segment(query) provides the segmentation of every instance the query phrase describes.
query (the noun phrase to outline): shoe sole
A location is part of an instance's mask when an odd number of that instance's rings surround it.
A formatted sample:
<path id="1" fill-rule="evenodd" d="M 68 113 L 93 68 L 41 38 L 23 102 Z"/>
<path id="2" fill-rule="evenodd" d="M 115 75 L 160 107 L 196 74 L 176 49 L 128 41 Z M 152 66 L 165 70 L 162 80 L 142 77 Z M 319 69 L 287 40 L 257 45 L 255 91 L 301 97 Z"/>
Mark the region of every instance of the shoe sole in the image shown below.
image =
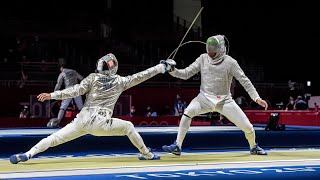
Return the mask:
<path id="1" fill-rule="evenodd" d="M 251 153 L 251 155 L 267 155 L 267 153 L 262 153 L 264 154 L 258 153 Z"/>
<path id="2" fill-rule="evenodd" d="M 142 157 L 138 157 L 139 160 L 160 160 L 160 157 L 151 159 L 147 159 Z"/>

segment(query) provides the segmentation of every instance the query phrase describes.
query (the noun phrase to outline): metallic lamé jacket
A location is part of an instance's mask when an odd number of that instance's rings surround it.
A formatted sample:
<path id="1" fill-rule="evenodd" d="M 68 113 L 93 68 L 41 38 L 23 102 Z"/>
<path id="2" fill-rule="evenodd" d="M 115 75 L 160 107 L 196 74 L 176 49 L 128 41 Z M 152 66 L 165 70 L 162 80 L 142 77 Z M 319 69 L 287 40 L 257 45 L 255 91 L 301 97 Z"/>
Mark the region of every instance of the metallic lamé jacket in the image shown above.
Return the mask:
<path id="1" fill-rule="evenodd" d="M 221 63 L 217 64 L 213 64 L 211 59 L 206 52 L 199 56 L 191 65 L 184 69 L 176 69 L 169 73 L 174 77 L 183 79 L 187 79 L 199 72 L 201 73 L 201 81 L 200 92 L 204 94 L 207 97 L 217 97 L 224 96 L 226 100 L 232 98 L 230 90 L 231 85 L 233 77 L 240 82 L 251 98 L 255 101 L 259 98 L 259 95 L 251 82 L 240 67 L 236 60 L 229 56 L 230 55 L 225 55 L 224 59 Z"/>
<path id="2" fill-rule="evenodd" d="M 74 85 L 79 83 L 79 81 L 83 80 L 83 76 L 81 75 L 76 71 L 72 69 L 70 69 L 64 68 L 60 74 L 59 74 L 56 86 L 55 85 L 54 91 L 59 90 L 60 90 L 63 82 L 64 82 L 64 86 L 65 88 L 70 87 Z"/>
<path id="3" fill-rule="evenodd" d="M 98 73 L 92 73 L 89 75 L 78 84 L 60 91 L 60 90 L 51 93 L 51 98 L 59 100 L 64 99 L 71 98 L 82 95 L 86 94 L 86 98 L 83 109 L 93 108 L 96 109 L 103 109 L 109 112 L 110 115 L 112 115 L 114 107 L 119 97 L 123 91 L 132 87 L 140 83 L 153 77 L 161 72 L 163 68 L 163 63 L 158 65 L 150 68 L 141 72 L 131 75 L 123 77 L 118 75 L 111 77 Z"/>

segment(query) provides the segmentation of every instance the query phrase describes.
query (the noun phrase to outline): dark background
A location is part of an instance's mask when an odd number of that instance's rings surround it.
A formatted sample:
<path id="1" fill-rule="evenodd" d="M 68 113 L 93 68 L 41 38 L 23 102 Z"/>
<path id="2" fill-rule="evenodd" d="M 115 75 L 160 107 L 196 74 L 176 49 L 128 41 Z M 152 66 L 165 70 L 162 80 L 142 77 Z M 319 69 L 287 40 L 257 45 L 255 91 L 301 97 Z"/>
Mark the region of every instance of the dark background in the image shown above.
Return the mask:
<path id="1" fill-rule="evenodd" d="M 153 65 L 166 58 L 179 44 L 184 34 L 175 32 L 173 20 L 173 0 L 112 0 L 112 7 L 108 6 L 108 0 L 95 1 L 57 0 L 12 0 L 10 1 L 1 1 L 0 10 L 0 53 L 1 59 L 6 56 L 8 48 L 12 48 L 16 37 L 31 37 L 35 34 L 40 35 L 40 41 L 45 43 L 48 52 L 42 56 L 52 61 L 56 61 L 60 57 L 69 57 L 74 54 L 73 59 L 69 60 L 74 68 L 79 70 L 82 74 L 86 75 L 94 70 L 96 60 L 102 55 L 109 52 L 115 53 L 120 63 L 139 65 Z M 241 66 L 263 66 L 264 78 L 260 83 L 285 83 L 290 80 L 296 82 L 305 84 L 309 79 L 312 83 L 311 95 L 319 95 L 320 89 L 318 81 L 319 67 L 317 61 L 319 49 L 319 15 L 317 6 L 306 1 L 246 0 L 241 1 L 231 0 L 216 1 L 212 0 L 202 0 L 201 3 L 204 8 L 201 14 L 202 32 L 201 41 L 205 41 L 210 36 L 218 34 L 225 34 L 231 44 L 229 54 L 237 60 Z M 178 63 L 177 68 L 185 67 L 194 61 L 199 55 L 205 51 L 204 47 L 198 44 L 186 46 L 180 49 L 175 59 Z M 96 37 L 99 32 L 99 25 L 102 20 L 107 21 L 112 28 L 111 39 L 107 42 Z M 115 48 L 120 42 L 129 47 L 134 47 L 131 52 L 133 55 Z M 157 57 L 152 56 L 153 52 L 155 47 L 160 49 Z M 196 39 L 189 33 L 184 41 Z M 75 53 L 68 50 L 66 46 L 74 48 Z M 77 60 L 81 57 L 86 60 L 81 63 Z M 7 75 L 2 74 L 1 80 Z"/>
<path id="2" fill-rule="evenodd" d="M 202 0 L 203 12 L 202 10 L 203 41 L 209 36 L 220 33 L 227 36 L 231 44 L 229 53 L 237 59 L 245 59 L 245 61 L 263 65 L 265 72 L 265 81 L 286 81 L 290 79 L 302 82 L 310 79 L 316 85 L 318 66 L 315 65 L 318 51 L 319 31 L 317 24 L 319 17 L 315 6 L 306 1 L 300 1 L 296 0 L 288 1 L 264 0 L 260 1 L 248 0 L 243 1 L 227 0 L 222 1 Z M 12 37 L 22 33 L 44 32 L 67 33 L 73 34 L 72 29 L 66 28 L 65 24 L 71 25 L 76 22 L 98 24 L 101 18 L 108 16 L 114 26 L 113 32 L 119 37 L 125 39 L 144 38 L 140 35 L 150 34 L 154 36 L 165 35 L 170 31 L 173 12 L 173 0 L 154 1 L 142 0 L 134 0 L 130 1 L 120 0 L 112 1 L 112 8 L 106 11 L 107 1 L 74 1 L 50 0 L 46 1 L 34 0 L 25 1 L 21 0 L 12 0 L 10 1 L 2 1 L 0 8 L 1 24 L 0 35 L 2 39 Z M 168 37 L 167 47 L 176 47 L 181 39 L 176 38 L 173 45 L 171 37 Z M 1 48 L 6 46 L 2 41 Z M 14 26 L 11 21 L 15 21 Z M 163 42 L 159 42 L 159 47 Z"/>
<path id="3" fill-rule="evenodd" d="M 205 7 L 202 15 L 202 19 L 204 34 L 219 33 L 226 34 L 231 43 L 231 54 L 233 54 L 238 58 L 243 58 L 254 63 L 263 65 L 265 72 L 265 77 L 266 81 L 293 80 L 301 82 L 312 79 L 313 85 L 317 84 L 319 66 L 315 65 L 317 61 L 318 53 L 319 29 L 316 24 L 318 20 L 319 16 L 315 7 L 307 1 L 278 1 L 274 0 L 250 1 L 208 1 L 202 1 L 203 6 Z"/>

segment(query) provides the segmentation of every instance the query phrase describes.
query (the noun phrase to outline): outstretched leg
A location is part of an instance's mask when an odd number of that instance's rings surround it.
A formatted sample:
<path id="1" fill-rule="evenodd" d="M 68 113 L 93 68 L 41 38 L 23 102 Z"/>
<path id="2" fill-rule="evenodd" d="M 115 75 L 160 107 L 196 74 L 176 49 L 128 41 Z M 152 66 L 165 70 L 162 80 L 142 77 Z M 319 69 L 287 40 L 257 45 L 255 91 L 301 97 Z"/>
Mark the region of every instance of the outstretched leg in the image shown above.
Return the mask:
<path id="1" fill-rule="evenodd" d="M 77 138 L 86 134 L 86 133 L 82 131 L 77 129 L 77 127 L 75 123 L 71 123 L 56 132 L 45 138 L 44 138 L 34 146 L 28 151 L 24 153 L 20 154 L 15 154 L 10 157 L 10 161 L 12 164 L 16 164 L 21 161 L 23 162 L 28 160 L 33 157 L 33 156 L 46 150 L 50 147 L 58 146 L 59 145 Z"/>

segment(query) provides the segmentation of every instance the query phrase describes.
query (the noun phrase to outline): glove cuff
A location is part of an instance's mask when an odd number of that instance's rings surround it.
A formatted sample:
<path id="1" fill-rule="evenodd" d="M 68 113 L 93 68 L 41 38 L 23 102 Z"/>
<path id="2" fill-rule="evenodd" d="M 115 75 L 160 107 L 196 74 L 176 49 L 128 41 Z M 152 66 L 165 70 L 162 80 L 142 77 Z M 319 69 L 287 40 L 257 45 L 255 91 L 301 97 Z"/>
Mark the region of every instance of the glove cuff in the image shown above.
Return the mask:
<path id="1" fill-rule="evenodd" d="M 158 64 L 161 66 L 160 71 L 162 74 L 166 73 L 166 65 L 161 63 L 162 64 Z"/>

